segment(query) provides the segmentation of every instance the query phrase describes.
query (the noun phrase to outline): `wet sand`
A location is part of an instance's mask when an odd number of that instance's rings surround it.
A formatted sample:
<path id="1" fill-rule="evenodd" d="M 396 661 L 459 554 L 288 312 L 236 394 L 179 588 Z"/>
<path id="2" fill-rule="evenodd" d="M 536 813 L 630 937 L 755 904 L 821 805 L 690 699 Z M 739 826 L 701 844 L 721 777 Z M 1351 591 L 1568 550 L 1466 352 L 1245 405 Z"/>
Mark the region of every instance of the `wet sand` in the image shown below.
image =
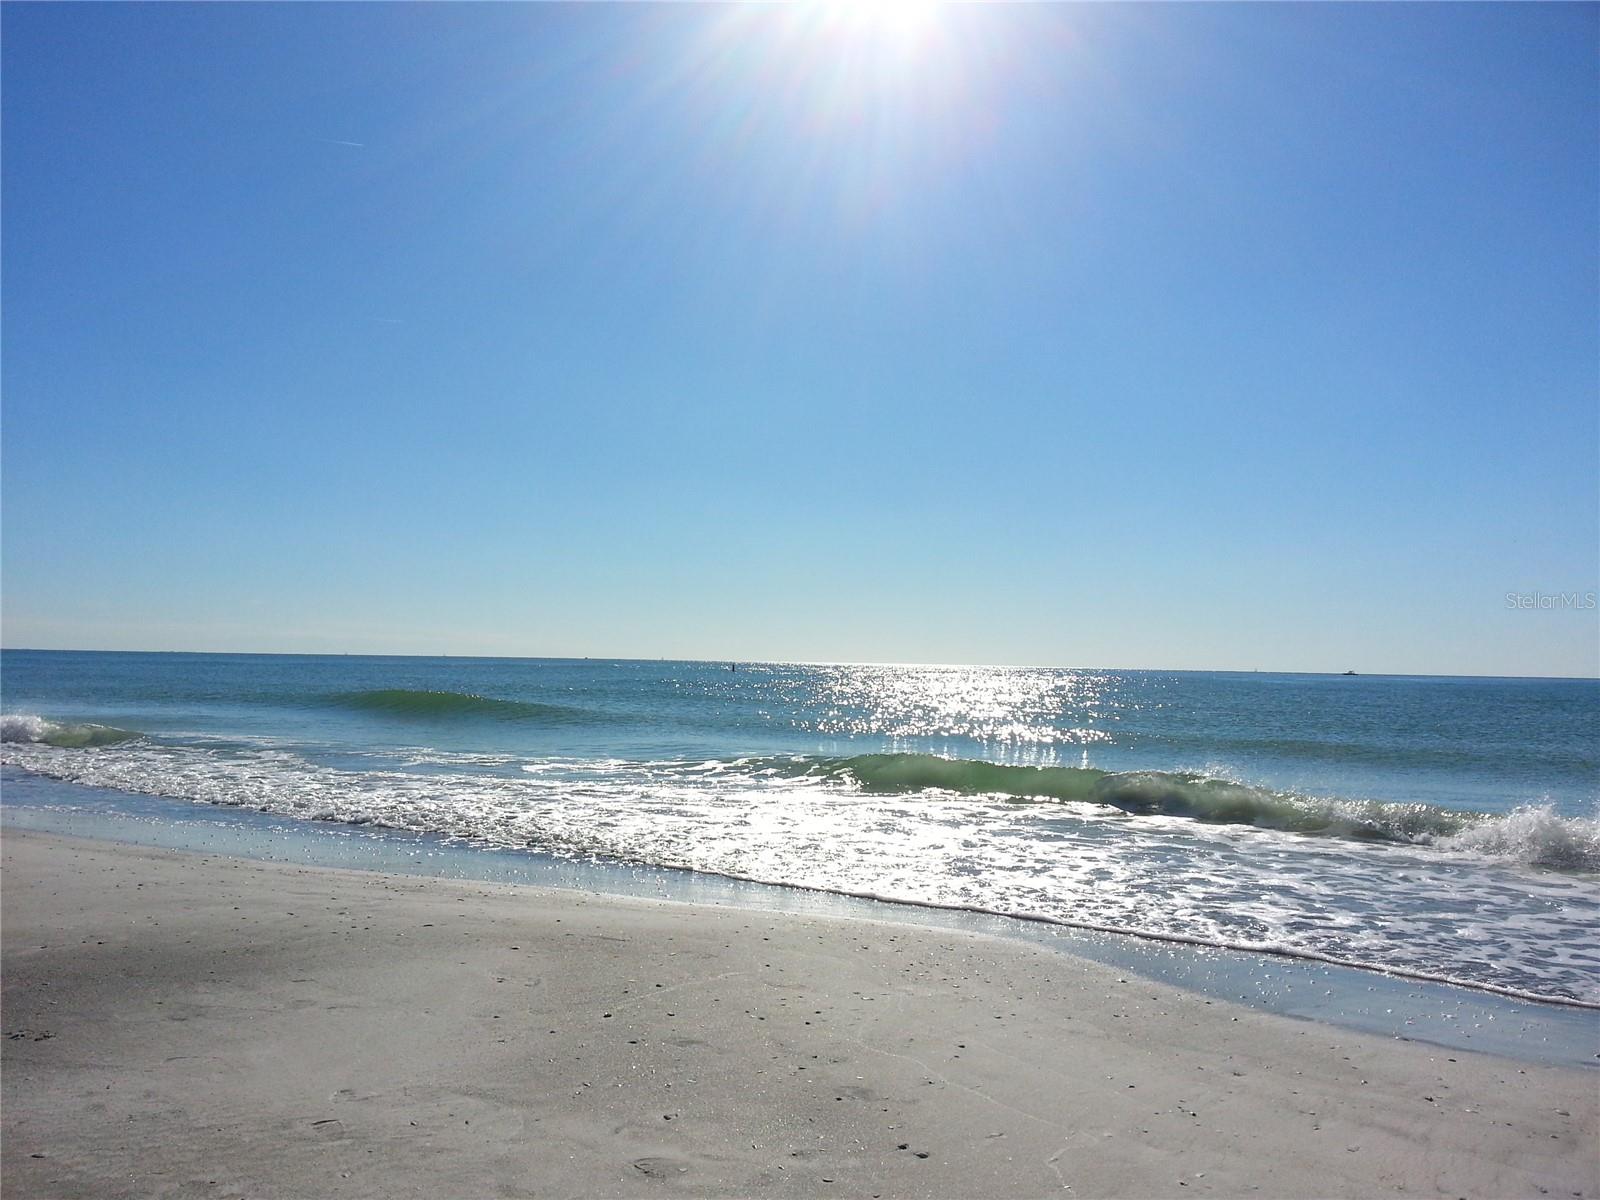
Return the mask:
<path id="1" fill-rule="evenodd" d="M 264 863 L 11 831 L 4 835 L 3 1183 L 6 1196 L 839 1196 L 843 1197 L 1176 1196 L 1593 1196 L 1600 1192 L 1600 1075 L 1367 1036 L 1227 1005 L 1026 944 L 942 930 Z"/>

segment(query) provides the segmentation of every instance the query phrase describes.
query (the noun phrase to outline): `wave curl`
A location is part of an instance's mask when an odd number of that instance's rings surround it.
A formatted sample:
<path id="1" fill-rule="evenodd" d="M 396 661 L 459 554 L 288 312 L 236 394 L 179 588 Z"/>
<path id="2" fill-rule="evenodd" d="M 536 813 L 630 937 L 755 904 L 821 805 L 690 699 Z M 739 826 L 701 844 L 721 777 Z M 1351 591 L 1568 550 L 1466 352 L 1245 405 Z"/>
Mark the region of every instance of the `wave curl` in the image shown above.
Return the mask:
<path id="1" fill-rule="evenodd" d="M 1011 800 L 1101 804 L 1135 815 L 1177 816 L 1215 824 L 1239 824 L 1296 833 L 1369 841 L 1423 844 L 1566 871 L 1600 871 L 1600 820 L 1560 816 L 1547 806 L 1520 808 L 1508 814 L 1475 813 L 1420 804 L 1301 796 L 1186 772 L 1109 772 L 1087 767 L 1016 766 L 911 753 L 861 755 L 844 758 L 792 760 L 785 773 L 851 782 L 870 793 L 950 792 L 966 796 L 994 795 Z"/>
<path id="2" fill-rule="evenodd" d="M 0 742 L 45 744 L 62 748 L 86 748 L 116 744 L 144 736 L 136 731 L 89 723 L 55 722 L 33 714 L 7 714 L 0 718 Z"/>

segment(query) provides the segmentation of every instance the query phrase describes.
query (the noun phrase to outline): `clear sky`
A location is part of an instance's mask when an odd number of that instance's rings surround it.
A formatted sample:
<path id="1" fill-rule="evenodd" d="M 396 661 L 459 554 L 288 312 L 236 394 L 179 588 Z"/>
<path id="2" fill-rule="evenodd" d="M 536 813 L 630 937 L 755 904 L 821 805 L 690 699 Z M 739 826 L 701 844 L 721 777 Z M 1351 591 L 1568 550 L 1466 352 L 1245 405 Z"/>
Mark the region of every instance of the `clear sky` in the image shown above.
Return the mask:
<path id="1" fill-rule="evenodd" d="M 5 4 L 3 11 L 3 644 L 38 647 L 693 657 L 1582 675 L 1600 672 L 1600 613 L 1507 600 L 1600 590 L 1600 9 L 1593 5 L 853 6 Z"/>

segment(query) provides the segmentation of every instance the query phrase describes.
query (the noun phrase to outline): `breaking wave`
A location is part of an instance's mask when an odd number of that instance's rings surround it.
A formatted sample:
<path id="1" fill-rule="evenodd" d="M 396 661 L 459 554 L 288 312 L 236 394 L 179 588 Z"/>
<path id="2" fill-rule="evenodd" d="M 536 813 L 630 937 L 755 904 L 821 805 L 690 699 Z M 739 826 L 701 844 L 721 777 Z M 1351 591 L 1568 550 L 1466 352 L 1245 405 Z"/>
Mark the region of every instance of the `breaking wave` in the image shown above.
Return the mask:
<path id="1" fill-rule="evenodd" d="M 143 737 L 139 732 L 96 724 L 83 724 L 51 721 L 33 714 L 8 714 L 0 718 L 0 742 L 33 743 L 71 749 L 111 745 Z"/>
<path id="2" fill-rule="evenodd" d="M 1600 820 L 1557 815 L 1549 806 L 1527 806 L 1502 815 L 1439 808 L 1423 804 L 1301 796 L 1191 773 L 1150 771 L 1110 772 L 1090 768 L 1017 766 L 902 752 L 816 760 L 790 760 L 783 773 L 852 782 L 867 793 L 890 794 L 941 791 L 967 796 L 996 796 L 1015 801 L 1048 801 L 1106 805 L 1130 814 L 1181 817 L 1214 824 L 1237 824 L 1294 833 L 1407 844 L 1424 844 L 1560 870 L 1600 871 Z"/>

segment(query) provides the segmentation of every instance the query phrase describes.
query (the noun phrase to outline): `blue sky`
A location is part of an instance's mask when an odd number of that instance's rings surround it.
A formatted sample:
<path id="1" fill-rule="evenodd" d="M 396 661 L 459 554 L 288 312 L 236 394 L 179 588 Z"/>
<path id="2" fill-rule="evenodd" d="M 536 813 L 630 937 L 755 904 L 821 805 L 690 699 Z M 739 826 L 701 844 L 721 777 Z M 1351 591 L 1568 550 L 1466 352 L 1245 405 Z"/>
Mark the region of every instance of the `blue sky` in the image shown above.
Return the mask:
<path id="1" fill-rule="evenodd" d="M 1506 595 L 1600 589 L 1600 84 L 1600 9 L 1592 5 L 1008 6 L 892 9 L 594 5 L 10 5 L 4 7 L 3 641 L 5 646 L 750 658 L 1514 674 L 1600 672 L 1600 622 L 1594 609 L 1512 607 Z"/>

